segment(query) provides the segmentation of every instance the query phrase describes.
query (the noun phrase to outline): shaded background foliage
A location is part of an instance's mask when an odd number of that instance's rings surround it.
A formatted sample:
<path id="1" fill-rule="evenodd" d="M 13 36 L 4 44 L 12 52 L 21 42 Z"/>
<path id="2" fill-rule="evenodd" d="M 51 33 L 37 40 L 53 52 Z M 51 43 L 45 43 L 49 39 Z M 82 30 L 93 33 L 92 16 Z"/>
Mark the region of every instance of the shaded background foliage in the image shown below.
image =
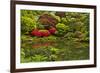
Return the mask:
<path id="1" fill-rule="evenodd" d="M 53 61 L 76 60 L 84 60 L 89 59 L 89 13 L 70 12 L 60 12 L 48 11 L 44 11 L 26 10 L 21 10 L 21 61 L 22 63 L 27 62 L 34 62 Z M 56 30 L 55 34 L 51 35 L 47 37 L 42 37 L 32 36 L 31 37 L 30 32 L 35 29 L 44 30 L 49 28 L 47 27 L 51 27 L 50 21 L 51 22 L 55 22 L 56 19 L 56 24 L 52 24 L 54 25 L 52 26 L 56 28 Z M 40 19 L 40 17 L 45 15 L 46 14 L 50 17 L 48 17 L 48 24 L 43 25 L 45 24 L 42 23 L 47 23 L 47 22 L 43 21 L 46 18 L 41 18 L 41 22 Z M 34 47 L 34 45 L 36 45 L 40 47 Z M 41 46 L 39 46 L 40 44 Z M 53 21 L 52 19 L 53 18 Z"/>

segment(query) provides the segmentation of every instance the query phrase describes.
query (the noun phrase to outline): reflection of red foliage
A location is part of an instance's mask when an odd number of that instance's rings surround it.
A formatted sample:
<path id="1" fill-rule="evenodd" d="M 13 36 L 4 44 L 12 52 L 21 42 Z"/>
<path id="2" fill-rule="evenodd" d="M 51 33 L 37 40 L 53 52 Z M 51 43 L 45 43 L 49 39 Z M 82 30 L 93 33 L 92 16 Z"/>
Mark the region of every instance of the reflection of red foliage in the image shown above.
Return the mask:
<path id="1" fill-rule="evenodd" d="M 33 48 L 38 48 L 42 46 L 49 46 L 51 44 L 46 43 L 48 44 L 45 43 L 43 44 L 39 44 L 33 45 Z"/>
<path id="2" fill-rule="evenodd" d="M 52 35 L 53 34 L 56 32 L 56 28 L 52 27 L 53 28 L 49 29 L 49 31 Z"/>
<path id="3" fill-rule="evenodd" d="M 46 46 L 44 47 L 49 46 L 55 43 L 53 42 L 45 42 L 47 43 L 37 44 L 33 45 L 33 48 L 38 48 L 42 46 Z"/>

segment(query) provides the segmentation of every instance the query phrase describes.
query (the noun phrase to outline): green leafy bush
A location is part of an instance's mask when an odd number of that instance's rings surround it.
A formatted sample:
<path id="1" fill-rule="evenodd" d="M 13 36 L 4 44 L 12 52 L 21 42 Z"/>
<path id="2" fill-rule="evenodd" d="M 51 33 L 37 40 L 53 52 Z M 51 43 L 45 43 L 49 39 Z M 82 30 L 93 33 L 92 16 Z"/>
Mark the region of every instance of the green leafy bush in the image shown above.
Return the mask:
<path id="1" fill-rule="evenodd" d="M 59 35 L 61 36 L 64 35 L 67 31 L 68 33 L 69 28 L 70 27 L 62 23 L 58 23 L 56 26 L 57 30 L 56 34 L 59 36 Z"/>
<path id="2" fill-rule="evenodd" d="M 35 28 L 36 28 L 36 22 L 30 18 L 25 16 L 22 16 L 21 19 L 21 29 L 22 33 L 26 33 L 25 34 L 29 33 L 29 31 L 30 31 Z"/>

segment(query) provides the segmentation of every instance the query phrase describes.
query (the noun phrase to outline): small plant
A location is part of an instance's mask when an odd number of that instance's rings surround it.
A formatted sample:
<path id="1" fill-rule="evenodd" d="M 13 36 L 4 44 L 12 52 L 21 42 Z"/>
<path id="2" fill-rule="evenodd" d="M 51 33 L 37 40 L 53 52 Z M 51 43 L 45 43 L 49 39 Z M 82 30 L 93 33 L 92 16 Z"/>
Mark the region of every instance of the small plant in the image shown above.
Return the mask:
<path id="1" fill-rule="evenodd" d="M 48 58 L 43 55 L 36 55 L 32 57 L 32 60 L 38 62 L 42 61 L 46 61 Z"/>

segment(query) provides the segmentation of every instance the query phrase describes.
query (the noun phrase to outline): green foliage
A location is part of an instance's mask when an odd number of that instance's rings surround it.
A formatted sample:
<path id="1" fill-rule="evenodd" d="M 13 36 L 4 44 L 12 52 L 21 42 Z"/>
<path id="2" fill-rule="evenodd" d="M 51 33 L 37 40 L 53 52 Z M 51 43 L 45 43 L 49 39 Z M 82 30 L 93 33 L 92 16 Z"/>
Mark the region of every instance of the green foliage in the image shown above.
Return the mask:
<path id="1" fill-rule="evenodd" d="M 30 32 L 28 31 L 30 31 L 35 28 L 36 28 L 36 25 L 35 20 L 34 22 L 31 18 L 24 16 L 22 16 L 21 19 L 21 30 L 23 35 L 23 33 L 26 34 Z"/>
<path id="2" fill-rule="evenodd" d="M 60 49 L 52 47 L 50 50 L 52 53 L 52 54 L 56 54 L 60 51 L 58 50 Z"/>
<path id="3" fill-rule="evenodd" d="M 41 24 L 37 22 L 37 28 L 40 29 L 44 29 L 45 28 L 44 25 Z"/>
<path id="4" fill-rule="evenodd" d="M 32 57 L 32 60 L 38 62 L 42 61 L 46 61 L 48 58 L 42 55 L 36 55 Z"/>
<path id="5" fill-rule="evenodd" d="M 25 54 L 24 50 L 25 49 L 21 48 L 21 62 L 24 62 Z"/>
<path id="6" fill-rule="evenodd" d="M 62 18 L 61 21 L 62 23 L 67 24 L 67 22 L 66 18 Z"/>
<path id="7" fill-rule="evenodd" d="M 61 29 L 65 31 L 68 30 L 68 26 L 64 25 L 66 24 L 58 23 L 56 26 L 57 29 Z"/>
<path id="8" fill-rule="evenodd" d="M 61 21 L 60 17 L 55 15 L 55 12 L 50 12 L 50 15 L 54 17 L 54 18 L 58 20 L 59 23 Z"/>
<path id="9" fill-rule="evenodd" d="M 70 27 L 62 23 L 58 23 L 56 26 L 57 30 L 56 34 L 59 36 L 59 35 L 61 36 L 64 35 L 67 31 L 68 33 L 69 28 Z"/>

